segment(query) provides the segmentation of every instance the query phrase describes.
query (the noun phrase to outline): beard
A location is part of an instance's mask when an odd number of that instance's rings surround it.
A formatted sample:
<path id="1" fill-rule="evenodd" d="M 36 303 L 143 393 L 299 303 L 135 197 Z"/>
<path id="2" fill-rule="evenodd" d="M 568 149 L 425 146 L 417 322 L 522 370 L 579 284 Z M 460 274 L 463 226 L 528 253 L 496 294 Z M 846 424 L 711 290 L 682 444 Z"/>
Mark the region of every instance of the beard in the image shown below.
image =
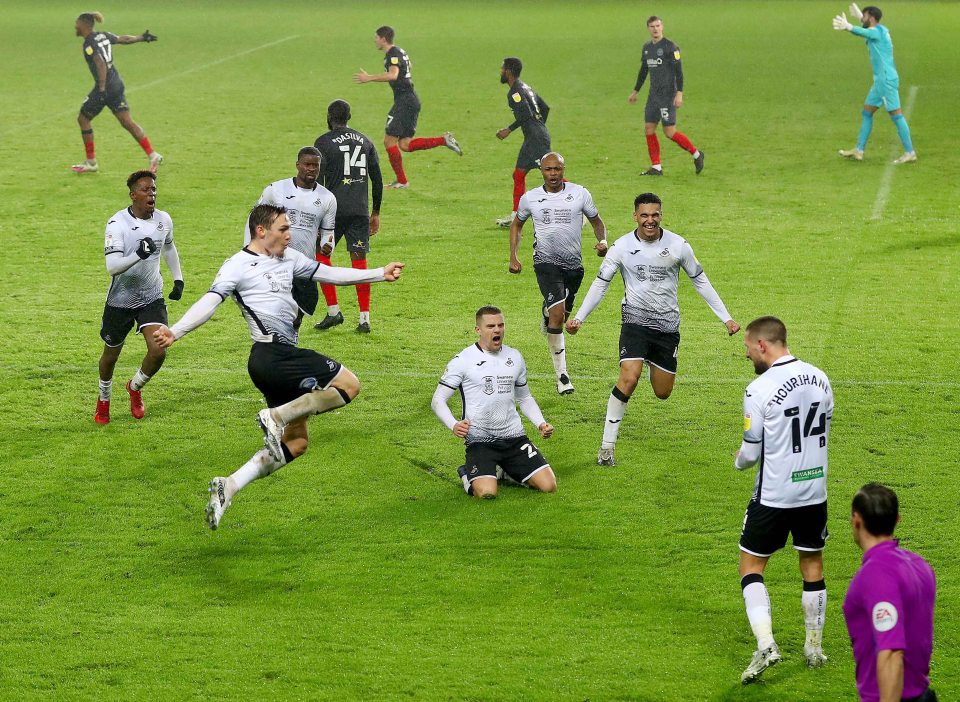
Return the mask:
<path id="1" fill-rule="evenodd" d="M 500 79 L 500 83 L 503 84 L 507 84 L 508 80 L 505 74 L 501 74 Z"/>
<path id="2" fill-rule="evenodd" d="M 769 370 L 770 366 L 762 360 L 757 360 L 753 362 L 755 370 L 756 375 L 761 375 Z"/>

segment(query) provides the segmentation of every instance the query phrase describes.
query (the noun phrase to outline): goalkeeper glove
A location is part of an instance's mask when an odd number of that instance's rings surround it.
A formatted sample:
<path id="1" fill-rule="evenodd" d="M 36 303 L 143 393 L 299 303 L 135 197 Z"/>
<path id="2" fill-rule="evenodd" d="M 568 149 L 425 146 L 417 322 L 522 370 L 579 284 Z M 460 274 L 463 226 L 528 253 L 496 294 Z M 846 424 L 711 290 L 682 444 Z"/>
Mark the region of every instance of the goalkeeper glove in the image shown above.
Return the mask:
<path id="1" fill-rule="evenodd" d="M 174 280 L 174 285 L 172 290 L 168 296 L 170 300 L 181 300 L 184 288 L 184 280 Z"/>
<path id="2" fill-rule="evenodd" d="M 138 246 L 136 250 L 136 254 L 140 259 L 145 260 L 155 253 L 159 249 L 152 238 L 144 238 L 139 241 Z"/>
<path id="3" fill-rule="evenodd" d="M 840 31 L 848 31 L 852 29 L 852 25 L 846 18 L 845 14 L 841 14 L 834 17 L 833 22 L 833 29 Z"/>
<path id="4" fill-rule="evenodd" d="M 143 41 L 148 43 L 153 42 L 157 40 L 157 36 L 150 33 L 149 30 L 145 30 L 142 36 Z"/>
<path id="5" fill-rule="evenodd" d="M 856 3 L 852 3 L 848 8 L 848 12 L 859 21 L 862 21 L 863 16 L 862 12 Z"/>

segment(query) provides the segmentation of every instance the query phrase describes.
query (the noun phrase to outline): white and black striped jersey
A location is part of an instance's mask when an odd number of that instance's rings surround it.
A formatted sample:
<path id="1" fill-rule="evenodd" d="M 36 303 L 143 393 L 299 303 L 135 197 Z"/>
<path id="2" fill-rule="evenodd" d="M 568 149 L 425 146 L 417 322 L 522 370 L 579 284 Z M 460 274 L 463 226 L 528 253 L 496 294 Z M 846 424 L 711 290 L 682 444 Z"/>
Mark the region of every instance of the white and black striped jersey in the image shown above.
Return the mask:
<path id="1" fill-rule="evenodd" d="M 123 257 L 134 255 L 142 239 L 151 238 L 156 246 L 156 251 L 146 259 L 138 262 L 122 273 L 112 276 L 106 302 L 110 306 L 127 309 L 142 307 L 163 298 L 163 281 L 160 271 L 161 248 L 166 244 L 173 244 L 173 223 L 168 213 L 156 209 L 149 219 L 137 219 L 129 207 L 116 213 L 106 224 L 104 251 L 105 256 L 118 255 Z"/>
<path id="2" fill-rule="evenodd" d="M 680 236 L 663 228 L 661 237 L 651 243 L 638 237 L 636 230 L 621 237 L 610 247 L 598 271 L 598 277 L 609 283 L 619 271 L 624 281 L 624 296 L 622 302 L 622 321 L 667 333 L 676 333 L 681 325 L 678 297 L 679 273 L 681 267 L 692 281 L 705 274 L 689 243 Z M 718 307 L 711 306 L 722 322 L 731 318 L 717 297 Z"/>
<path id="3" fill-rule="evenodd" d="M 532 217 L 534 225 L 534 263 L 551 263 L 566 269 L 582 269 L 581 239 L 584 216 L 594 218 L 599 214 L 588 189 L 567 181 L 560 192 L 550 193 L 542 185 L 523 194 L 519 202 L 516 216 L 522 223 Z"/>
<path id="4" fill-rule="evenodd" d="M 470 427 L 466 439 L 466 444 L 488 442 L 525 436 L 521 420 L 516 408 L 516 388 L 526 386 L 527 374 L 525 362 L 519 351 L 504 344 L 498 353 L 484 352 L 476 342 L 453 358 L 447 366 L 439 382 L 449 388 L 460 391 L 463 402 L 464 418 L 470 420 Z"/>
<path id="5" fill-rule="evenodd" d="M 292 177 L 267 185 L 257 204 L 268 204 L 285 207 L 290 224 L 290 247 L 310 258 L 315 258 L 318 234 L 322 230 L 333 231 L 337 210 L 337 202 L 335 197 L 329 190 L 318 183 L 311 189 L 299 188 Z M 250 244 L 249 219 L 244 231 L 244 245 Z"/>
<path id="6" fill-rule="evenodd" d="M 786 355 L 777 360 L 771 367 L 747 387 L 744 398 L 744 443 L 761 445 L 761 449 L 753 499 L 766 506 L 790 508 L 822 503 L 827 499 L 826 482 L 828 467 L 828 438 L 834 406 L 834 397 L 829 379 L 823 371 L 790 355 Z"/>
<path id="7" fill-rule="evenodd" d="M 295 345 L 299 336 L 294 325 L 299 308 L 292 296 L 292 286 L 294 277 L 311 278 L 321 264 L 288 247 L 282 257 L 260 255 L 245 248 L 227 260 L 221 267 L 210 289 L 224 300 L 231 296 L 236 301 L 250 330 L 251 338 L 256 342 L 277 342 Z"/>

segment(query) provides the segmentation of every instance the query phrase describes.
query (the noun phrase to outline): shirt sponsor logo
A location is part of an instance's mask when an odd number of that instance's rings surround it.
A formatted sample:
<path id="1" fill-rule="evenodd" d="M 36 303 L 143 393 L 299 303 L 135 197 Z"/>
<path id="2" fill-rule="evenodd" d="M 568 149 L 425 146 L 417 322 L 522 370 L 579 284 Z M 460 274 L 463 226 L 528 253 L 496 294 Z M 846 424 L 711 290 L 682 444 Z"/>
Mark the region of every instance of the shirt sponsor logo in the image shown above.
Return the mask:
<path id="1" fill-rule="evenodd" d="M 886 601 L 882 601 L 875 604 L 873 608 L 871 617 L 874 629 L 879 632 L 886 632 L 891 630 L 897 625 L 898 619 L 898 612 L 896 608 L 892 603 Z"/>
<path id="2" fill-rule="evenodd" d="M 822 466 L 820 467 L 811 468 L 798 471 L 794 471 L 791 475 L 791 479 L 793 483 L 801 482 L 825 477 L 824 476 L 824 471 Z"/>

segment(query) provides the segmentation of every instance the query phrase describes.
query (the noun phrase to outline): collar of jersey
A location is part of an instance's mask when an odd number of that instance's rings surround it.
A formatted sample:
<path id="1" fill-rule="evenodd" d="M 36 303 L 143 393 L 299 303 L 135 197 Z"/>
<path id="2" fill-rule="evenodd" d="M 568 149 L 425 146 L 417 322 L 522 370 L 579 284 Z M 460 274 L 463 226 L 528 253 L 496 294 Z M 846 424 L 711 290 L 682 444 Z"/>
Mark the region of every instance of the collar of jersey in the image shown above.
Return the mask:
<path id="1" fill-rule="evenodd" d="M 295 188 L 299 190 L 308 190 L 305 188 L 301 187 L 296 184 L 296 177 L 295 177 L 291 179 Z M 320 183 L 315 183 L 313 188 L 310 189 L 311 192 L 315 191 L 317 186 Z"/>
<path id="2" fill-rule="evenodd" d="M 798 360 L 797 358 L 790 354 L 786 354 L 778 359 L 778 360 L 771 365 L 771 367 L 776 367 L 788 364 Z"/>
<path id="3" fill-rule="evenodd" d="M 872 547 L 863 554 L 862 561 L 864 564 L 875 555 L 890 549 L 895 549 L 899 547 L 899 539 L 889 539 L 891 540 L 884 541 L 877 544 Z"/>
<path id="4" fill-rule="evenodd" d="M 663 237 L 664 229 L 660 226 L 660 235 L 657 239 L 652 241 L 648 241 L 640 237 L 639 232 L 639 227 L 633 230 L 635 237 L 640 244 L 654 245 L 661 241 Z"/>
<path id="5" fill-rule="evenodd" d="M 140 221 L 153 221 L 153 215 L 155 214 L 156 210 L 152 213 L 150 217 L 145 219 L 140 218 L 135 215 L 132 210 L 132 206 L 127 206 L 127 211 L 131 217 Z"/>

